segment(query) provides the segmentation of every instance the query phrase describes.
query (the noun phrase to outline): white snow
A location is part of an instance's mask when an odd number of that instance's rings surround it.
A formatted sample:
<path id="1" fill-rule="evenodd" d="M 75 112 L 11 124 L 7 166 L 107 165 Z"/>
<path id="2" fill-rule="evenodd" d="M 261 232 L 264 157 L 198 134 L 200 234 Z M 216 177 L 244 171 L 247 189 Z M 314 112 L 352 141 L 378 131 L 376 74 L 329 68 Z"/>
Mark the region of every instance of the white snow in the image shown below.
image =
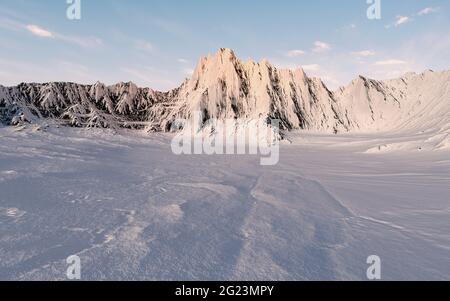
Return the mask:
<path id="1" fill-rule="evenodd" d="M 170 151 L 171 134 L 154 134 L 147 136 L 131 131 L 115 135 L 107 130 L 60 128 L 44 128 L 37 132 L 27 128 L 19 130 L 4 126 L 0 132 L 0 280 L 64 280 L 67 268 L 66 257 L 76 254 L 82 259 L 82 280 L 366 280 L 367 256 L 378 255 L 382 261 L 382 280 L 444 280 L 450 278 L 450 157 L 448 138 L 440 130 L 415 134 L 390 133 L 386 134 L 349 134 L 337 136 L 292 132 L 288 138 L 293 144 L 282 144 L 279 165 L 261 167 L 258 156 L 175 156 Z"/>
<path id="2" fill-rule="evenodd" d="M 300 69 L 294 71 L 277 69 L 268 62 L 241 62 L 230 49 L 221 49 L 215 54 L 201 59 L 192 77 L 177 89 L 164 93 L 138 87 L 132 83 L 121 83 L 108 87 L 100 83 L 90 86 L 67 83 L 25 84 L 10 88 L 0 87 L 0 280 L 64 280 L 66 273 L 66 257 L 77 254 L 82 260 L 83 280 L 366 280 L 367 258 L 374 254 L 382 259 L 382 279 L 387 280 L 449 280 L 450 271 L 450 72 L 409 73 L 399 79 L 378 81 L 361 77 L 335 92 L 329 91 L 320 79 L 310 78 Z M 173 130 L 177 119 L 191 119 L 199 113 L 203 116 L 192 128 L 199 138 L 217 137 L 220 132 L 243 135 L 261 128 L 271 133 L 267 118 L 280 120 L 283 129 L 304 130 L 287 132 L 281 145 L 280 162 L 274 166 L 260 166 L 260 157 L 249 155 L 176 155 L 171 152 L 171 141 L 175 134 L 149 133 Z M 251 134 L 248 142 L 261 142 L 261 137 Z M 62 128 L 63 121 L 79 128 Z M 4 128 L 1 123 L 20 126 Z M 190 133 L 191 128 L 185 124 L 183 130 Z"/>
<path id="3" fill-rule="evenodd" d="M 440 72 L 427 71 L 421 74 L 409 73 L 401 78 L 387 81 L 380 81 L 372 80 L 361 77 L 336 93 L 339 104 L 345 110 L 352 125 L 352 131 L 369 132 L 399 132 L 418 133 L 422 131 L 439 131 L 448 133 L 450 129 L 450 71 Z"/>
<path id="4" fill-rule="evenodd" d="M 302 69 L 292 70 L 278 69 L 266 60 L 259 62 L 250 61 L 244 62 L 238 59 L 231 49 L 220 49 L 217 53 L 200 59 L 192 77 L 187 81 L 175 92 L 174 105 L 169 115 L 164 117 L 162 123 L 170 121 L 172 115 L 184 118 L 190 118 L 195 111 L 205 112 L 209 118 L 224 119 L 232 118 L 251 119 L 266 119 L 270 117 L 281 120 L 281 125 L 287 129 L 305 129 L 320 130 L 329 132 L 346 130 L 344 118 L 340 112 L 331 92 L 326 87 L 320 79 L 307 77 Z"/>

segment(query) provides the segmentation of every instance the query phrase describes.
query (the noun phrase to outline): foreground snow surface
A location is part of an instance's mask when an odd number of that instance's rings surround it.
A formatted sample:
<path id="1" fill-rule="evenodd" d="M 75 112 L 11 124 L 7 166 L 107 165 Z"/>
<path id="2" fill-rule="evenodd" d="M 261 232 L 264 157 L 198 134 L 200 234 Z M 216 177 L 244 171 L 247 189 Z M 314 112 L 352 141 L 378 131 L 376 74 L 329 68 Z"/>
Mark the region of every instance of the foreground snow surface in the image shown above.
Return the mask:
<path id="1" fill-rule="evenodd" d="M 30 129 L 0 128 L 0 280 L 66 280 L 66 257 L 76 254 L 82 259 L 82 280 L 366 280 L 367 256 L 378 255 L 382 261 L 382 279 L 387 280 L 450 280 L 450 153 L 448 148 L 433 149 L 421 144 L 430 141 L 428 137 L 374 136 L 320 136 L 309 134 L 298 134 L 291 136 L 292 144 L 281 145 L 280 163 L 272 167 L 261 167 L 257 156 L 174 156 L 170 150 L 170 137 L 162 135 L 147 136 L 128 133 L 116 135 L 103 131 L 67 129 L 51 129 L 37 132 Z"/>

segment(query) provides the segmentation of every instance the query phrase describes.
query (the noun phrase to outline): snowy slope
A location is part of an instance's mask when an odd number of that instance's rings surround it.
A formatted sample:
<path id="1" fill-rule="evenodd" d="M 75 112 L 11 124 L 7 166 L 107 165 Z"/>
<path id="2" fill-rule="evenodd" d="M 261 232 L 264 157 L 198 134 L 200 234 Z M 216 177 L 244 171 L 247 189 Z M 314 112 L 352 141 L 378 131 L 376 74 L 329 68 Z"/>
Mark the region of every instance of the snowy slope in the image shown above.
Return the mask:
<path id="1" fill-rule="evenodd" d="M 383 81 L 378 81 L 361 77 L 354 81 L 348 86 L 336 92 L 336 97 L 343 108 L 350 122 L 350 127 L 353 132 L 378 132 L 419 134 L 424 132 L 429 134 L 426 139 L 399 142 L 393 145 L 382 145 L 376 152 L 381 150 L 385 151 L 403 149 L 450 149 L 450 71 L 440 72 L 434 72 L 429 70 L 421 74 L 409 73 L 398 79 Z"/>
<path id="2" fill-rule="evenodd" d="M 33 133 L 30 128 L 20 131 L 11 127 L 0 128 L 0 280 L 66 280 L 67 257 L 76 254 L 82 259 L 81 280 L 366 280 L 367 257 L 378 254 L 382 261 L 382 280 L 450 280 L 450 201 L 450 163 L 448 151 L 365 154 L 365 150 L 383 143 L 395 144 L 409 137 L 387 137 L 381 134 L 364 136 L 293 134 L 291 145 L 282 144 L 279 165 L 262 167 L 258 156 L 176 156 L 170 150 L 171 134 L 140 135 L 137 131 L 112 135 L 106 130 L 62 128 Z"/>
<path id="3" fill-rule="evenodd" d="M 352 128 L 362 131 L 389 131 L 408 130 L 417 132 L 423 130 L 437 129 L 446 130 L 450 128 L 450 71 L 440 72 L 427 71 L 421 74 L 409 73 L 401 78 L 387 81 L 378 81 L 361 77 L 354 81 L 348 86 L 337 91 L 336 96 L 351 121 Z"/>
<path id="4" fill-rule="evenodd" d="M 433 129 L 441 131 L 446 131 L 450 130 L 450 71 L 440 72 L 427 71 L 421 74 L 416 74 L 410 73 L 399 79 L 388 81 L 387 83 L 392 89 L 402 91 L 405 100 L 402 103 L 402 109 L 398 117 L 397 122 L 394 122 L 395 129 L 402 130 L 428 130 Z"/>
<path id="5" fill-rule="evenodd" d="M 398 80 L 378 81 L 362 77 L 333 93 L 318 79 L 309 78 L 302 70 L 280 70 L 265 62 L 240 62 L 231 50 L 221 49 L 217 54 L 201 59 L 193 76 L 178 88 L 165 93 L 138 87 L 132 83 L 82 85 L 71 83 L 25 84 L 14 87 L 0 87 L 0 124 L 63 123 L 75 128 L 34 126 L 0 127 L 0 280 L 66 280 L 67 256 L 77 254 L 82 261 L 82 280 L 366 280 L 367 256 L 378 255 L 382 259 L 382 280 L 448 280 L 450 276 L 450 202 L 450 72 L 426 72 L 422 74 L 408 74 Z M 177 156 L 171 150 L 172 133 L 147 133 L 170 131 L 176 119 L 191 117 L 198 110 L 207 118 L 239 118 L 241 129 L 275 118 L 280 118 L 290 143 L 281 143 L 279 165 L 261 166 L 259 156 Z M 109 128 L 85 130 L 76 127 Z"/>

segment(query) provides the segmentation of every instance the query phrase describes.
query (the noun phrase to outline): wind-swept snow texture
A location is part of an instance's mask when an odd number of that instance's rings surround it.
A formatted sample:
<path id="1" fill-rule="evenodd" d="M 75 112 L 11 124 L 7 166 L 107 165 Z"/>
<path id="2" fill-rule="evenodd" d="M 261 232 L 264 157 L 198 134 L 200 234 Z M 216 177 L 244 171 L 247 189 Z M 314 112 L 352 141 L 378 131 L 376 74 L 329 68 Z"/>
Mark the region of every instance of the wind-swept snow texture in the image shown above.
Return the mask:
<path id="1" fill-rule="evenodd" d="M 82 85 L 70 83 L 24 84 L 14 87 L 0 87 L 0 280 L 66 280 L 66 257 L 77 255 L 82 259 L 82 280 L 366 280 L 367 258 L 374 254 L 382 259 L 382 280 L 450 280 L 450 71 L 406 75 L 398 80 L 378 81 L 362 77 L 333 93 L 318 79 L 310 78 L 301 70 L 279 70 L 267 62 L 241 62 L 230 49 L 220 49 L 217 54 L 200 59 L 193 76 L 176 89 L 165 93 L 137 87 L 132 83 Z M 210 120 L 236 120 L 236 131 L 245 131 L 248 126 L 279 119 L 285 140 L 281 146 L 280 163 L 275 166 L 259 166 L 260 158 L 255 156 L 176 156 L 171 151 L 171 132 L 179 119 L 189 119 L 201 112 L 204 133 L 211 134 Z"/>
<path id="2" fill-rule="evenodd" d="M 334 136 L 292 133 L 288 138 L 293 143 L 281 145 L 280 164 L 270 167 L 260 166 L 258 156 L 175 156 L 170 151 L 170 137 L 166 134 L 140 135 L 136 131 L 115 135 L 105 130 L 57 128 L 34 130 L 6 127 L 0 129 L 0 280 L 66 280 L 66 257 L 77 254 L 81 259 L 83 280 L 366 280 L 367 256 L 376 255 L 382 259 L 382 280 L 450 280 L 450 158 L 448 149 L 425 150 L 430 134 L 403 135 L 350 135 Z M 409 145 L 409 149 L 386 150 L 382 145 Z"/>
<path id="3" fill-rule="evenodd" d="M 351 127 L 363 131 L 399 131 L 406 132 L 435 131 L 448 132 L 450 128 L 450 71 L 440 72 L 427 71 L 421 74 L 409 73 L 399 79 L 384 81 L 377 81 L 361 77 L 354 81 L 348 86 L 336 92 L 336 96 L 351 122 Z"/>

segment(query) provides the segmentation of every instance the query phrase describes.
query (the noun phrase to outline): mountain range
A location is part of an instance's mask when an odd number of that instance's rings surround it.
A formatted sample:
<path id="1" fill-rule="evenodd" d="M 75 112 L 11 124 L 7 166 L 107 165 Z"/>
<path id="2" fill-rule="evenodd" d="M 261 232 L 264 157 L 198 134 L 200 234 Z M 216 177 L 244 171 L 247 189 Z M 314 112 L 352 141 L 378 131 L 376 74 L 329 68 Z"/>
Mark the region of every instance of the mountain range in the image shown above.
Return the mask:
<path id="1" fill-rule="evenodd" d="M 130 82 L 107 86 L 99 82 L 92 85 L 85 85 L 65 82 L 39 83 L 23 83 L 13 87 L 0 87 L 0 124 L 13 125 L 38 122 L 43 119 L 57 120 L 63 124 L 77 127 L 126 128 L 154 131 L 170 131 L 176 119 L 189 119 L 196 112 L 202 112 L 203 121 L 213 118 L 218 119 L 270 120 L 279 119 L 282 130 L 305 130 L 328 133 L 392 131 L 426 131 L 432 129 L 446 132 L 450 131 L 450 71 L 439 72 L 427 71 L 421 74 L 409 73 L 398 79 L 379 81 L 360 76 L 347 86 L 334 91 L 329 90 L 321 79 L 310 77 L 301 69 L 294 70 L 278 69 L 267 61 L 256 62 L 239 60 L 232 50 L 223 48 L 215 54 L 200 59 L 192 76 L 177 88 L 167 92 L 161 92 L 146 88 L 140 88 Z"/>

